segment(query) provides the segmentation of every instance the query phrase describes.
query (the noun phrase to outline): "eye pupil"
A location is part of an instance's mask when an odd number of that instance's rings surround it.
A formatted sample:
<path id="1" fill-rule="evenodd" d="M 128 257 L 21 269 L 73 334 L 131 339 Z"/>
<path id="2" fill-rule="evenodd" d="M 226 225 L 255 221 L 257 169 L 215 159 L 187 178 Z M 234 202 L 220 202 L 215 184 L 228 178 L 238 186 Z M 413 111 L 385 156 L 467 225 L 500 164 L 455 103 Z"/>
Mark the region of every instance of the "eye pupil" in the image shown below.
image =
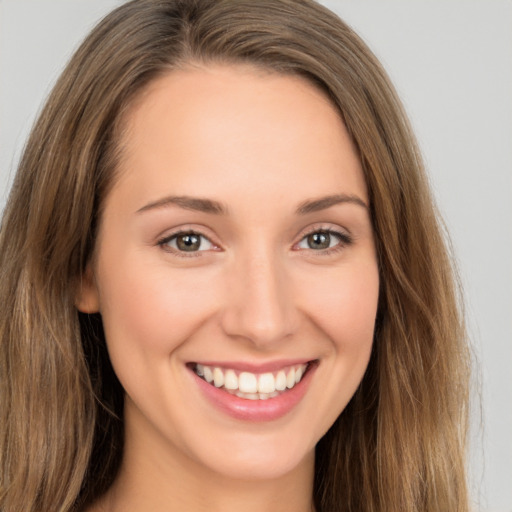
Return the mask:
<path id="1" fill-rule="evenodd" d="M 200 236 L 192 233 L 188 234 L 182 234 L 176 237 L 176 244 L 179 250 L 183 251 L 187 251 L 189 252 L 198 250 L 200 248 L 201 242 Z"/>
<path id="2" fill-rule="evenodd" d="M 329 233 L 323 232 L 318 232 L 311 234 L 307 237 L 307 241 L 309 248 L 314 249 L 325 249 L 329 248 L 330 244 L 330 237 Z"/>

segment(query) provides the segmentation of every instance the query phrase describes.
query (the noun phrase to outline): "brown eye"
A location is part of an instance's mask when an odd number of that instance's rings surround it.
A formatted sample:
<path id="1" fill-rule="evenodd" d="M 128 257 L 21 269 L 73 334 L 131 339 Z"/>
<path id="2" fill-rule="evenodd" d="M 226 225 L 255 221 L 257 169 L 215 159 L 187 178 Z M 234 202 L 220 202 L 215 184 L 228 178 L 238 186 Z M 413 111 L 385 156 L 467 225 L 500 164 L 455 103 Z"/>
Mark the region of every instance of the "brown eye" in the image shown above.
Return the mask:
<path id="1" fill-rule="evenodd" d="M 323 230 L 322 229 L 311 232 L 303 237 L 297 245 L 296 248 L 303 250 L 310 250 L 317 251 L 322 254 L 326 254 L 331 250 L 342 249 L 348 246 L 352 243 L 352 239 L 348 234 L 332 230 Z"/>
<path id="2" fill-rule="evenodd" d="M 200 235 L 192 234 L 181 234 L 176 237 L 176 245 L 179 250 L 184 251 L 190 252 L 199 250 L 201 243 L 201 239 Z"/>
<path id="3" fill-rule="evenodd" d="M 159 242 L 159 245 L 165 248 L 169 248 L 177 252 L 185 252 L 190 253 L 211 250 L 214 246 L 211 241 L 206 238 L 205 236 L 198 233 L 190 232 L 183 232 L 170 236 Z"/>
<path id="4" fill-rule="evenodd" d="M 318 232 L 310 234 L 306 238 L 307 246 L 311 249 L 322 250 L 331 247 L 331 234 L 327 232 Z"/>

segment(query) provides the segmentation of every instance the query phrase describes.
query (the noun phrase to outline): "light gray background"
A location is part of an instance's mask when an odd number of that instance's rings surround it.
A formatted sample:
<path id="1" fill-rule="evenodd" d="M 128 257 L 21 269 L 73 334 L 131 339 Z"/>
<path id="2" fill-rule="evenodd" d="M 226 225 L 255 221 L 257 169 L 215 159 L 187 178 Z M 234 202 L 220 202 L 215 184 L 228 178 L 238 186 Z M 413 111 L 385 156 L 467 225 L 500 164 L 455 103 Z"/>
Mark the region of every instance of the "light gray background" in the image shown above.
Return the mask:
<path id="1" fill-rule="evenodd" d="M 323 0 L 325 4 L 334 10 L 360 33 L 384 64 L 398 89 L 410 115 L 424 153 L 440 208 L 450 229 L 466 292 L 470 334 L 478 360 L 483 402 L 483 423 L 476 405 L 473 409 L 471 481 L 476 510 L 491 512 L 512 512 L 512 107 L 512 0 Z M 4 203 L 20 151 L 35 116 L 57 75 L 77 44 L 100 17 L 121 2 L 114 0 L 0 0 L 0 209 Z"/>

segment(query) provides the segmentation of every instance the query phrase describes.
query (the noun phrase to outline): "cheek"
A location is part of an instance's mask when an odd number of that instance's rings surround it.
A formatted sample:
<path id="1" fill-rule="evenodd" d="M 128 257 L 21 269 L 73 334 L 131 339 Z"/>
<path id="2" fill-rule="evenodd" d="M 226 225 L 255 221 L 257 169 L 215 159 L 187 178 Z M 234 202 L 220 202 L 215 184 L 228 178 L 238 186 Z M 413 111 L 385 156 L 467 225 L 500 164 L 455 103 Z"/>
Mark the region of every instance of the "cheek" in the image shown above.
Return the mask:
<path id="1" fill-rule="evenodd" d="M 379 290 L 379 280 L 377 266 L 374 262 L 366 264 L 336 269 L 329 278 L 319 279 L 315 282 L 307 283 L 307 288 L 313 289 L 314 293 L 308 293 L 308 307 L 311 316 L 315 322 L 328 336 L 332 341 L 336 350 L 344 352 L 363 349 L 369 350 L 372 344 L 377 310 Z"/>
<path id="2" fill-rule="evenodd" d="M 379 277 L 376 263 L 371 261 L 364 265 L 355 265 L 345 268 L 340 267 L 332 278 L 323 282 L 323 287 L 311 296 L 310 306 L 311 318 L 325 335 L 323 346 L 324 364 L 323 370 L 327 376 L 323 384 L 322 397 L 317 405 L 326 411 L 322 434 L 328 429 L 347 405 L 360 384 L 369 362 L 372 350 L 379 292 Z"/>
<path id="3" fill-rule="evenodd" d="M 100 268 L 100 281 L 103 285 L 100 290 L 100 306 L 109 350 L 116 350 L 117 345 L 125 350 L 129 347 L 134 350 L 163 354 L 172 351 L 197 331 L 214 312 L 218 299 L 218 290 L 213 284 L 216 278 L 209 272 L 196 268 L 190 272 L 172 271 L 165 264 L 152 266 L 133 258 L 128 258 L 116 265 L 105 266 L 104 271 Z"/>

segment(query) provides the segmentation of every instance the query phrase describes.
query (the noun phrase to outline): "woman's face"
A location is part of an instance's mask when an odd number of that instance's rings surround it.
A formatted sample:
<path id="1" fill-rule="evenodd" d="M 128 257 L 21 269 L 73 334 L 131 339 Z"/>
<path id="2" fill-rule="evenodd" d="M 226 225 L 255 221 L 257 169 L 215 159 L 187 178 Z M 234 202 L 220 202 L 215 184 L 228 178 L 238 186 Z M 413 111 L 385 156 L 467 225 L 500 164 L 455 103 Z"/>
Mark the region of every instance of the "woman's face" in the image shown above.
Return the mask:
<path id="1" fill-rule="evenodd" d="M 101 311 L 111 361 L 125 391 L 126 450 L 135 458 L 160 467 L 174 464 L 238 478 L 274 478 L 313 463 L 314 446 L 349 402 L 364 374 L 371 352 L 379 286 L 378 272 L 366 187 L 358 155 L 338 114 L 324 94 L 302 78 L 267 73 L 247 67 L 214 66 L 175 71 L 155 81 L 137 100 L 128 114 L 118 178 L 106 200 L 91 274 L 77 302 L 81 311 Z"/>

